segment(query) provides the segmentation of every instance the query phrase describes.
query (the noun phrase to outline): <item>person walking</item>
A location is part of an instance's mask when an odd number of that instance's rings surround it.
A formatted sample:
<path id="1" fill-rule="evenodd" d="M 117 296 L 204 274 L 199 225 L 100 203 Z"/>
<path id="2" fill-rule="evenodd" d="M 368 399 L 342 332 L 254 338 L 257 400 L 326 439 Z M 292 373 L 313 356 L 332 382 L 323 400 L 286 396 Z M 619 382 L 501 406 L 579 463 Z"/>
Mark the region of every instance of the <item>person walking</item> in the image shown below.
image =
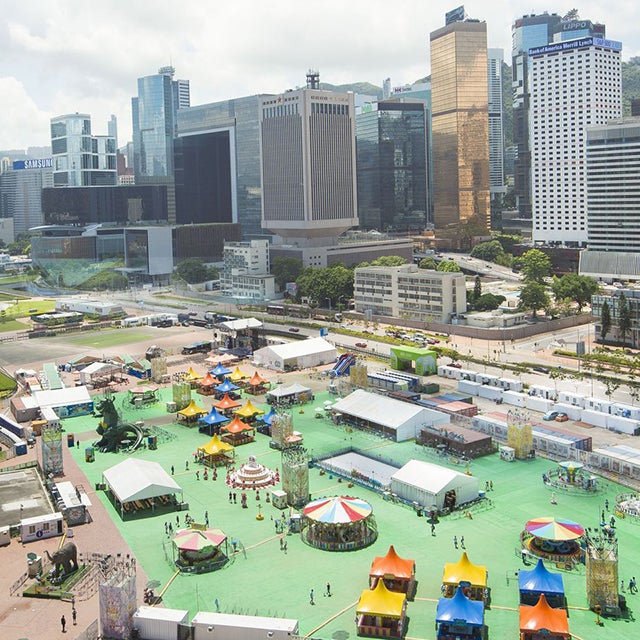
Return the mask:
<path id="1" fill-rule="evenodd" d="M 175 470 L 173 464 L 171 467 L 171 475 L 174 475 L 175 474 Z"/>
<path id="2" fill-rule="evenodd" d="M 433 523 L 431 523 L 431 534 L 432 536 L 436 536 L 436 531 L 435 524 Z"/>
<path id="3" fill-rule="evenodd" d="M 629 585 L 628 589 L 629 593 L 637 593 L 637 589 L 635 576 L 629 581 Z"/>
<path id="4" fill-rule="evenodd" d="M 331 597 L 332 594 L 331 593 L 330 583 L 328 581 L 326 584 L 326 595 L 327 597 Z"/>
<path id="5" fill-rule="evenodd" d="M 458 541 L 457 536 L 454 535 L 453 540 L 454 548 L 457 549 L 458 549 Z"/>
<path id="6" fill-rule="evenodd" d="M 64 613 L 61 617 L 60 621 L 62 630 L 62 633 L 66 633 L 66 619 L 64 615 Z"/>
<path id="7" fill-rule="evenodd" d="M 314 605 L 314 592 L 313 587 L 310 591 L 309 595 L 310 601 L 310 605 Z"/>
<path id="8" fill-rule="evenodd" d="M 464 536 L 461 536 L 460 541 L 460 545 L 462 549 L 465 549 L 465 545 Z"/>
<path id="9" fill-rule="evenodd" d="M 608 513 L 609 509 L 609 502 L 607 498 L 605 501 L 605 509 Z M 604 518 L 603 519 L 604 521 Z"/>
<path id="10" fill-rule="evenodd" d="M 72 609 L 72 619 L 73 625 L 76 625 L 77 623 L 76 618 L 77 620 L 77 612 L 74 606 Z"/>

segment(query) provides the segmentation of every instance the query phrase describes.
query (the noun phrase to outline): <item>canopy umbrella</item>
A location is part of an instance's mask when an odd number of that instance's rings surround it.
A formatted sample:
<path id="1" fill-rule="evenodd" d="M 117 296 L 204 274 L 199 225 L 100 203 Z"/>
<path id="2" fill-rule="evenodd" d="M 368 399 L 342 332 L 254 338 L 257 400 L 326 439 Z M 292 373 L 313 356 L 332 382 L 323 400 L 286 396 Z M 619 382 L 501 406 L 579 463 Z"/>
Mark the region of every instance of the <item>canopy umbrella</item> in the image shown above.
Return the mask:
<path id="1" fill-rule="evenodd" d="M 217 547 L 225 541 L 226 537 L 222 531 L 218 529 L 209 529 L 203 530 L 189 529 L 185 529 L 179 531 L 173 538 L 174 545 L 181 551 L 200 551 L 208 547 Z"/>
<path id="2" fill-rule="evenodd" d="M 213 388 L 215 391 L 221 393 L 229 393 L 240 388 L 229 380 L 225 379 L 223 383 Z"/>
<path id="3" fill-rule="evenodd" d="M 343 496 L 317 499 L 308 504 L 304 507 L 303 512 L 306 517 L 321 523 L 330 523 L 334 524 L 355 522 L 367 518 L 372 512 L 372 507 L 365 501 L 359 498 Z"/>
<path id="4" fill-rule="evenodd" d="M 572 472 L 577 471 L 583 468 L 584 464 L 576 461 L 571 460 L 567 461 L 559 462 L 559 466 L 567 470 Z"/>
<path id="5" fill-rule="evenodd" d="M 220 363 L 219 362 L 217 366 L 208 372 L 217 377 L 222 377 L 226 376 L 231 373 L 231 370 L 225 367 Z"/>
<path id="6" fill-rule="evenodd" d="M 584 528 L 578 523 L 568 520 L 557 520 L 552 517 L 542 517 L 528 521 L 524 528 L 536 537 L 556 541 L 566 541 L 575 540 L 581 537 L 584 533 Z"/>
<path id="7" fill-rule="evenodd" d="M 161 582 L 158 580 L 151 580 L 146 583 L 146 588 L 149 589 L 155 589 L 161 586 Z"/>

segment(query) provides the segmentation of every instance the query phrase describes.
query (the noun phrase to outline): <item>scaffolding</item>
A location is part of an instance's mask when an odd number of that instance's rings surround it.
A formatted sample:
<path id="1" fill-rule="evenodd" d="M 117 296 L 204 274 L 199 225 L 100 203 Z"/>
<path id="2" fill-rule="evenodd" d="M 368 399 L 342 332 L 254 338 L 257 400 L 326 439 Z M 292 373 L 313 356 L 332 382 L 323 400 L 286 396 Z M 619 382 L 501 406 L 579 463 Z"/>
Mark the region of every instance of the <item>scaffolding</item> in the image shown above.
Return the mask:
<path id="1" fill-rule="evenodd" d="M 57 476 L 64 475 L 62 444 L 62 430 L 59 423 L 43 425 L 41 433 L 42 441 L 42 465 L 43 475 L 48 478 L 50 475 Z"/>
<path id="2" fill-rule="evenodd" d="M 303 447 L 297 446 L 282 450 L 282 487 L 287 495 L 287 503 L 294 507 L 299 508 L 307 504 L 309 500 L 309 456 L 307 450 Z"/>
<path id="3" fill-rule="evenodd" d="M 352 386 L 364 389 L 367 389 L 368 385 L 368 369 L 366 365 L 363 361 L 359 360 L 355 364 L 350 367 L 349 377 L 349 381 Z"/>
<path id="4" fill-rule="evenodd" d="M 528 414 L 514 409 L 507 412 L 507 445 L 514 449 L 514 454 L 516 459 L 526 459 L 530 457 L 533 448 L 532 431 L 531 421 Z"/>
<path id="5" fill-rule="evenodd" d="M 293 434 L 293 428 L 292 415 L 287 412 L 276 414 L 274 414 L 271 421 L 271 442 L 273 446 L 279 449 L 285 449 L 288 445 L 287 439 Z"/>
<path id="6" fill-rule="evenodd" d="M 187 407 L 191 401 L 191 387 L 190 382 L 180 381 L 173 383 L 173 401 L 176 405 L 176 409 L 179 411 Z"/>
<path id="7" fill-rule="evenodd" d="M 618 592 L 618 555 L 617 540 L 614 535 L 599 531 L 596 536 L 587 538 L 586 559 L 586 589 L 589 608 L 596 610 L 598 606 L 603 614 L 617 617 L 621 615 L 621 611 Z"/>
<path id="8" fill-rule="evenodd" d="M 102 630 L 102 636 L 114 640 L 128 640 L 131 636 L 133 625 L 133 615 L 137 608 L 136 589 L 136 576 L 128 570 L 121 570 L 113 574 L 99 586 L 100 626 Z"/>

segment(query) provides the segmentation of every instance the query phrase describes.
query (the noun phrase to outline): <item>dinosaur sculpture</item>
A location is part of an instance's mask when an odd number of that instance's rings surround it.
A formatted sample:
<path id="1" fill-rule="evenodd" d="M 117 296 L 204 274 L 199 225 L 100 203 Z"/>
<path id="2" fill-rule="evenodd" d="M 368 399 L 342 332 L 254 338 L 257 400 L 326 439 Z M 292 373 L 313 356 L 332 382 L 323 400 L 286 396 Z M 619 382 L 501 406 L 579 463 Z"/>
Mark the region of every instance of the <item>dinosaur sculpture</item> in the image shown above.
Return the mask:
<path id="1" fill-rule="evenodd" d="M 60 578 L 77 570 L 78 569 L 77 558 L 77 550 L 76 545 L 72 542 L 68 542 L 52 554 L 45 550 L 47 556 L 54 568 L 53 578 L 55 579 Z"/>
<path id="2" fill-rule="evenodd" d="M 102 418 L 96 431 L 102 438 L 95 442 L 94 446 L 102 452 L 115 452 L 122 448 L 133 452 L 141 444 L 144 434 L 142 430 L 137 426 L 130 423 L 124 423 L 120 421 L 120 417 L 114 405 L 113 399 L 107 397 L 94 404 L 93 416 Z"/>

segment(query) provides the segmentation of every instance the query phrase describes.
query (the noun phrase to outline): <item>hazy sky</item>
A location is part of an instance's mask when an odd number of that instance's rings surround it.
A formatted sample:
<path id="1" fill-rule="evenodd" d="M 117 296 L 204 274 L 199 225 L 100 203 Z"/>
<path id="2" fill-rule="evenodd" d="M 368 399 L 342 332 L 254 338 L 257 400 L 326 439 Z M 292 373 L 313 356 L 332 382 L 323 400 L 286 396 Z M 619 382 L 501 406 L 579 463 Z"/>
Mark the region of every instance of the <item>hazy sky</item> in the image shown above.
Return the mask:
<path id="1" fill-rule="evenodd" d="M 50 144 L 49 118 L 67 113 L 82 112 L 91 114 L 93 134 L 106 134 L 109 114 L 117 115 L 120 147 L 131 138 L 131 97 L 137 93 L 136 78 L 156 73 L 159 67 L 173 63 L 177 77 L 191 80 L 191 105 L 261 93 L 276 93 L 303 85 L 308 68 L 319 69 L 321 81 L 337 84 L 365 81 L 381 86 L 383 79 L 390 76 L 393 85 L 410 83 L 429 74 L 429 33 L 444 25 L 444 13 L 460 5 L 458 1 L 431 0 L 274 0 L 265 3 L 254 0 L 181 0 L 0 0 L 0 150 Z M 580 18 L 606 23 L 608 39 L 623 41 L 623 61 L 640 54 L 640 8 L 636 0 L 587 1 L 555 5 L 537 0 L 477 0 L 464 2 L 467 16 L 487 21 L 489 47 L 503 48 L 510 64 L 511 26 L 515 18 L 531 13 L 556 12 L 561 15 L 577 7 Z"/>

